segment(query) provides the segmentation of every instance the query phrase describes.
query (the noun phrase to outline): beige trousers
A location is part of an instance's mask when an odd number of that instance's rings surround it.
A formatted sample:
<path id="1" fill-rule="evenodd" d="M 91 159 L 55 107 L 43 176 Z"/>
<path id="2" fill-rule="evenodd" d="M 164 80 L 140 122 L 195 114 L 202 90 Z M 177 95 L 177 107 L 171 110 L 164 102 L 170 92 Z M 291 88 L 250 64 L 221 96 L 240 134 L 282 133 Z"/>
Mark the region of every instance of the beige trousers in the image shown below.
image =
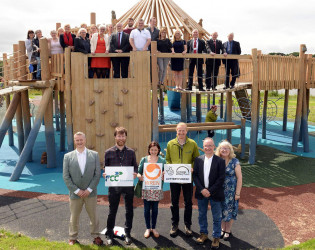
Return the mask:
<path id="1" fill-rule="evenodd" d="M 97 200 L 97 196 L 93 197 L 88 197 L 77 199 L 70 199 L 70 212 L 71 214 L 69 228 L 69 232 L 70 240 L 76 240 L 78 236 L 79 224 L 79 219 L 83 206 L 84 205 L 90 219 L 90 232 L 93 239 L 99 236 L 99 222 L 98 217 L 96 211 Z"/>

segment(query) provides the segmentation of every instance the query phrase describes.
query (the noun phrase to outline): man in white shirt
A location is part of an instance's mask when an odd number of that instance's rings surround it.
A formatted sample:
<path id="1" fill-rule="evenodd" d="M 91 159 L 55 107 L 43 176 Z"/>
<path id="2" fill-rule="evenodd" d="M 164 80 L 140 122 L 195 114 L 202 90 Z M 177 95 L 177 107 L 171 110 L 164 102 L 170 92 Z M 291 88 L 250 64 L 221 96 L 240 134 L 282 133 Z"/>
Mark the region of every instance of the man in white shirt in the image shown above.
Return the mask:
<path id="1" fill-rule="evenodd" d="M 130 35 L 130 44 L 132 47 L 133 51 L 147 51 L 149 46 L 151 42 L 151 36 L 150 32 L 146 29 L 144 29 L 144 21 L 143 19 L 139 19 L 138 24 L 138 28 L 137 28 L 133 30 L 132 31 Z"/>
<path id="2" fill-rule="evenodd" d="M 103 245 L 103 242 L 99 236 L 99 221 L 96 213 L 97 197 L 97 186 L 99 182 L 101 174 L 99 157 L 97 152 L 85 148 L 86 140 L 85 134 L 81 132 L 77 132 L 74 136 L 74 140 L 76 147 L 76 149 L 66 154 L 63 161 L 63 179 L 69 190 L 69 194 L 70 212 L 71 214 L 69 228 L 69 245 L 79 244 L 78 239 L 79 220 L 80 214 L 84 205 L 90 219 L 90 232 L 93 239 L 93 243 L 99 246 Z"/>
<path id="3" fill-rule="evenodd" d="M 195 159 L 194 164 L 193 178 L 196 188 L 195 196 L 198 200 L 199 219 L 200 231 L 200 237 L 195 241 L 199 244 L 203 244 L 208 238 L 208 233 L 207 210 L 210 201 L 213 220 L 213 239 L 211 247 L 213 249 L 218 249 L 221 235 L 221 223 L 222 213 L 221 202 L 224 201 L 224 190 L 223 185 L 225 178 L 225 161 L 214 154 L 215 145 L 213 139 L 208 137 L 203 141 L 203 146 L 205 154 L 200 156 Z"/>

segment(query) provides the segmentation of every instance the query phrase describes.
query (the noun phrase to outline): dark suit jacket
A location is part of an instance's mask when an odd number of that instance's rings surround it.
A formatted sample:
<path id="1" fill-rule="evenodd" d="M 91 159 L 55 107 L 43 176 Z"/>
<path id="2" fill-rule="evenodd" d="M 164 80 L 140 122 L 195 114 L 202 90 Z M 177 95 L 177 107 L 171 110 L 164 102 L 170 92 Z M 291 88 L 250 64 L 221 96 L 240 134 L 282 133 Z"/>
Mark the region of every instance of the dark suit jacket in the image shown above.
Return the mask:
<path id="1" fill-rule="evenodd" d="M 223 186 L 225 178 L 225 161 L 221 158 L 215 155 L 213 155 L 212 163 L 209 178 L 209 185 L 208 189 L 211 195 L 211 198 L 216 201 L 224 201 L 224 190 Z M 194 164 L 193 179 L 196 187 L 195 196 L 197 199 L 201 199 L 204 197 L 201 193 L 202 190 L 205 189 L 204 178 L 204 164 L 205 154 L 195 158 Z"/>
<path id="2" fill-rule="evenodd" d="M 223 45 L 221 40 L 216 39 L 216 45 L 215 47 L 213 39 L 211 39 L 206 41 L 206 46 L 207 52 L 208 54 L 212 53 L 219 54 L 223 54 L 225 53 L 225 49 Z M 221 64 L 221 60 L 219 59 L 215 59 L 215 65 L 220 66 Z M 207 62 L 213 62 L 213 58 L 212 60 L 207 59 Z"/>
<path id="3" fill-rule="evenodd" d="M 122 33 L 120 48 L 124 53 L 126 53 L 130 52 L 130 50 L 129 35 L 127 33 L 123 32 Z M 116 33 L 111 35 L 110 44 L 110 53 L 116 53 L 115 50 L 118 49 L 118 33 Z"/>
<path id="4" fill-rule="evenodd" d="M 84 43 L 85 41 L 80 37 L 78 37 L 74 39 L 75 52 L 80 52 L 86 54 L 91 53 L 90 45 L 90 41 L 87 37 L 88 48 L 85 47 Z"/>
<path id="5" fill-rule="evenodd" d="M 240 43 L 236 41 L 233 40 L 232 53 L 230 54 L 233 54 L 240 55 L 241 53 Z M 223 45 L 224 48 L 227 54 L 228 46 L 228 42 L 225 42 Z M 235 63 L 236 66 L 238 62 L 238 60 L 234 59 L 230 59 L 229 62 L 230 63 Z M 222 59 L 224 60 L 222 60 L 223 64 L 226 64 L 226 60 Z"/>
<path id="6" fill-rule="evenodd" d="M 63 47 L 64 50 L 67 46 L 68 47 L 69 46 L 65 44 L 64 39 L 64 34 L 61 34 L 59 39 L 61 47 Z M 71 34 L 73 41 L 74 41 L 76 37 L 75 34 Z"/>
<path id="7" fill-rule="evenodd" d="M 198 49 L 197 53 L 205 53 L 207 52 L 206 48 L 205 41 L 198 38 Z M 192 39 L 187 42 L 187 53 L 193 53 L 194 45 L 194 39 Z M 204 60 L 202 59 L 198 59 L 203 61 L 202 62 L 203 64 Z"/>

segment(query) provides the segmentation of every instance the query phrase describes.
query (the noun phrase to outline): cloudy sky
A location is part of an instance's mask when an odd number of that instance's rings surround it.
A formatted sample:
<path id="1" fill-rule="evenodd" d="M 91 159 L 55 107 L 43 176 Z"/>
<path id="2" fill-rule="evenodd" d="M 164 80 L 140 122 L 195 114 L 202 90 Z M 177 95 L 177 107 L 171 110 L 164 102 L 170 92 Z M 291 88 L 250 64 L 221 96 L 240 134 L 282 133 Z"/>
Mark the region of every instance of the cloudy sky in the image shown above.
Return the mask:
<path id="1" fill-rule="evenodd" d="M 219 39 L 225 41 L 228 33 L 235 32 L 235 39 L 241 43 L 242 53 L 250 53 L 252 48 L 259 48 L 263 53 L 276 52 L 290 53 L 289 52 L 299 51 L 299 45 L 303 43 L 307 45 L 308 53 L 315 54 L 315 0 L 309 0 L 298 1 L 294 0 L 266 0 L 262 1 L 248 0 L 227 0 L 223 1 L 205 0 L 174 0 L 178 5 L 194 19 L 198 22 L 200 18 L 203 18 L 203 26 L 209 32 L 218 31 L 219 35 Z M 97 23 L 109 23 L 111 18 L 111 11 L 115 10 L 118 18 L 139 1 L 135 0 L 97 1 L 84 1 L 80 0 L 72 1 L 59 0 L 49 1 L 44 0 L 40 1 L 28 0 L 13 0 L 11 1 L 2 1 L 1 6 L 0 29 L 3 33 L 0 37 L 0 56 L 3 52 L 12 53 L 12 44 L 26 39 L 26 34 L 28 29 L 42 29 L 44 35 L 48 37 L 50 30 L 54 29 L 56 22 L 69 23 L 73 26 L 78 26 L 83 22 L 90 23 L 90 12 L 96 12 L 96 17 Z"/>

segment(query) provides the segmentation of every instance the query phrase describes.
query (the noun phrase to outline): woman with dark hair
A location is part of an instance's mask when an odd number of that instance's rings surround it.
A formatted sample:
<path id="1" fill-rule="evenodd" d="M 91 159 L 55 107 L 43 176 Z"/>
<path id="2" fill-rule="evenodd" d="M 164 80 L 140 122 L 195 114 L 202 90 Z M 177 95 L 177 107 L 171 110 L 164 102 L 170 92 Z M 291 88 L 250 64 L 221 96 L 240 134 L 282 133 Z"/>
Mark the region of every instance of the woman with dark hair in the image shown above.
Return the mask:
<path id="1" fill-rule="evenodd" d="M 167 32 L 166 28 L 162 28 L 159 33 L 159 37 L 157 41 L 157 48 L 158 52 L 165 53 L 171 53 L 172 51 L 172 44 L 170 40 L 166 37 Z M 169 63 L 170 59 L 171 58 L 158 58 L 157 61 L 159 68 L 159 84 L 162 85 L 164 84 L 164 80 L 167 72 L 167 67 Z"/>
<path id="2" fill-rule="evenodd" d="M 36 79 L 36 71 L 37 67 L 36 58 L 34 54 L 33 55 L 34 48 L 33 43 L 35 36 L 35 34 L 33 30 L 28 30 L 27 35 L 27 40 L 25 41 L 25 45 L 28 58 L 29 62 L 29 69 L 31 74 L 32 72 L 33 78 L 34 79 Z"/>
<path id="3" fill-rule="evenodd" d="M 146 230 L 144 234 L 144 238 L 149 238 L 152 231 L 154 237 L 158 238 L 160 236 L 156 229 L 156 224 L 158 213 L 158 207 L 159 201 L 163 199 L 163 187 L 161 187 L 161 190 L 142 190 L 142 198 L 144 202 L 144 214 L 146 226 Z M 159 156 L 161 149 L 159 143 L 154 141 L 149 144 L 148 149 L 148 155 L 142 158 L 139 165 L 138 172 L 138 177 L 140 181 L 144 180 L 143 174 L 144 170 L 144 163 L 162 163 L 163 165 L 161 173 L 163 173 L 164 165 L 166 163 L 165 159 Z M 151 214 L 152 209 L 152 216 Z"/>

